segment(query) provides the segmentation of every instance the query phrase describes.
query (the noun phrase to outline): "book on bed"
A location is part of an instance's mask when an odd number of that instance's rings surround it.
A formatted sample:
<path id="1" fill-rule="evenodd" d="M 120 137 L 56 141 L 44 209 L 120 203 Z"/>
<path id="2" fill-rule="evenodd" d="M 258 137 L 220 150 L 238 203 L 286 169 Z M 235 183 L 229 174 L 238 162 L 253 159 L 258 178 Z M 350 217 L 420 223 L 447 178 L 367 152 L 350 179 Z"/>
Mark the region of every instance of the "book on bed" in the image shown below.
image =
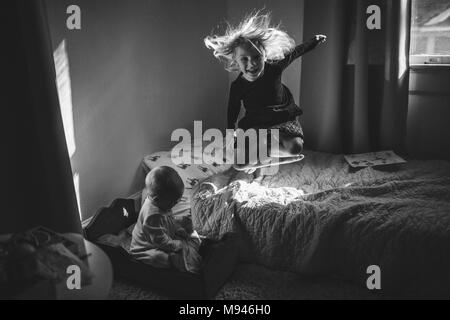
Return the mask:
<path id="1" fill-rule="evenodd" d="M 381 166 L 397 164 L 406 163 L 406 160 L 405 160 L 396 154 L 391 150 L 386 150 L 388 151 L 383 151 L 366 153 L 356 154 L 344 155 L 345 160 L 348 162 L 351 167 L 357 168 L 375 166 Z"/>

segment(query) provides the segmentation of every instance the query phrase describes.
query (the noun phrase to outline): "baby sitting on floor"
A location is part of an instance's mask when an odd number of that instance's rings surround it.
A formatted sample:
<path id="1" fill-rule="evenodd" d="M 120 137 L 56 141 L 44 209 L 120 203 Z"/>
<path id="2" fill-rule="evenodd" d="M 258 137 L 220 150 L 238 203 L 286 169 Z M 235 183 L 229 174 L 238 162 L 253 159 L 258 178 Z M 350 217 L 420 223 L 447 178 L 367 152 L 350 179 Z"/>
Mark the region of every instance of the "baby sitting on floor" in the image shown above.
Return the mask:
<path id="1" fill-rule="evenodd" d="M 198 272 L 200 268 L 201 258 L 199 254 L 200 240 L 191 237 L 184 228 L 179 225 L 172 215 L 172 209 L 182 196 L 184 191 L 184 185 L 182 180 L 175 170 L 166 166 L 162 166 L 154 169 L 146 176 L 145 182 L 148 195 L 142 207 L 136 224 L 133 230 L 130 251 L 134 258 L 149 264 L 155 267 L 166 268 L 174 267 L 181 271 L 194 272 Z"/>

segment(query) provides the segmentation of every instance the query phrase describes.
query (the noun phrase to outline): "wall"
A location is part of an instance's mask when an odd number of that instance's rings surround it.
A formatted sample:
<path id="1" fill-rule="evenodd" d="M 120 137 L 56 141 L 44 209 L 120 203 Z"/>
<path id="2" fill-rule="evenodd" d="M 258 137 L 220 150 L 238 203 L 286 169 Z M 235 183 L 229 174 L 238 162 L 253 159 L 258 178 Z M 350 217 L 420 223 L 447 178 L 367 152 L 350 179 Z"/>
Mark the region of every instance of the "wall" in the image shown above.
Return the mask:
<path id="1" fill-rule="evenodd" d="M 75 1 L 57 0 L 47 0 L 48 15 L 54 50 L 65 39 L 69 63 L 72 94 L 73 116 L 76 150 L 71 159 L 73 173 L 79 174 L 79 193 L 81 210 L 84 218 L 91 216 L 100 206 L 107 205 L 115 198 L 128 195 L 134 191 L 133 180 L 143 156 L 155 151 L 168 149 L 171 131 L 178 127 L 191 128 L 194 120 L 203 120 L 204 127 L 225 127 L 226 104 L 228 89 L 228 76 L 203 44 L 203 38 L 218 21 L 222 20 L 227 8 L 225 2 L 201 0 L 180 1 L 144 0 L 79 0 Z M 66 27 L 66 7 L 76 3 L 81 9 L 82 29 L 69 31 Z"/>
<path id="2" fill-rule="evenodd" d="M 408 115 L 408 138 L 407 143 L 408 153 L 415 158 L 428 159 L 446 159 L 450 160 L 450 85 L 450 66 L 417 66 L 412 68 L 410 76 L 410 89 Z"/>

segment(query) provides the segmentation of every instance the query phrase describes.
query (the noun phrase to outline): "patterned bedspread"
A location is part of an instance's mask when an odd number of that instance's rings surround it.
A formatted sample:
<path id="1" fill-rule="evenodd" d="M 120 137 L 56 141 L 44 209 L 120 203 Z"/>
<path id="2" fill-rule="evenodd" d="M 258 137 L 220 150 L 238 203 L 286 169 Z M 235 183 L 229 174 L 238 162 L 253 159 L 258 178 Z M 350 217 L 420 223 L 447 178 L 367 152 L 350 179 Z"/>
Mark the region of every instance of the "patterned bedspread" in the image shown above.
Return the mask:
<path id="1" fill-rule="evenodd" d="M 450 295 L 450 161 L 411 161 L 395 169 L 381 169 L 367 168 L 355 170 L 348 166 L 342 156 L 311 152 L 307 152 L 304 161 L 282 167 L 276 175 L 257 178 L 231 170 L 222 174 L 215 175 L 196 187 L 192 204 L 192 216 L 194 227 L 201 234 L 216 238 L 230 231 L 238 232 L 241 240 L 242 259 L 274 268 L 310 275 L 329 274 L 358 282 L 365 286 L 368 278 L 367 268 L 371 265 L 379 265 L 381 272 L 381 289 L 386 292 L 413 295 Z"/>

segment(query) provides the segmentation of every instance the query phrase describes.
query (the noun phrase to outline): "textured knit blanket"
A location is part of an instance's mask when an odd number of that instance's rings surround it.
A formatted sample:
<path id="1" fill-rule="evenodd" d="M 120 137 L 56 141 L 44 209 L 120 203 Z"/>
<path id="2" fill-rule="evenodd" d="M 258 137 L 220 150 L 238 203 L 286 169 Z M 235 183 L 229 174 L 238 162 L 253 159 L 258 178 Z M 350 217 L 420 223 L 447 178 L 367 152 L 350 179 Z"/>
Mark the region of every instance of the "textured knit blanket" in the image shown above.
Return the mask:
<path id="1" fill-rule="evenodd" d="M 192 204 L 192 216 L 194 227 L 201 234 L 217 239 L 226 232 L 234 231 L 240 234 L 243 261 L 261 264 L 275 269 L 286 270 L 308 275 L 329 274 L 357 282 L 365 286 L 372 272 L 368 272 L 368 266 L 375 265 L 380 268 L 381 288 L 384 292 L 412 295 L 433 295 L 450 294 L 450 161 L 410 161 L 400 167 L 381 169 L 367 168 L 355 170 L 348 166 L 342 156 L 311 152 L 307 152 L 305 160 L 281 167 L 277 174 L 258 178 L 231 170 L 222 174 L 215 175 L 197 186 Z"/>

